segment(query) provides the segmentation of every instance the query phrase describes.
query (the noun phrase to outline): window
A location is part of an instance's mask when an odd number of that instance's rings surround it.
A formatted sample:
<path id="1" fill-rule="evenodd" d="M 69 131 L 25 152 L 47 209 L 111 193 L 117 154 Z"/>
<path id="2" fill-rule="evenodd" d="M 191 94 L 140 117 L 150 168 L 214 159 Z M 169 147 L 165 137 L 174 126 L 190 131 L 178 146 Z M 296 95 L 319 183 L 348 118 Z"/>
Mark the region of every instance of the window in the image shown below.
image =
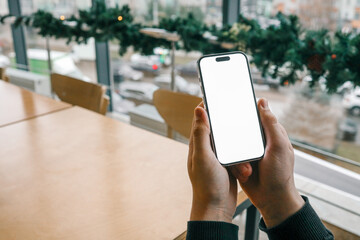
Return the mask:
<path id="1" fill-rule="evenodd" d="M 114 80 L 114 111 L 122 116 L 129 116 L 128 118 L 130 123 L 138 126 L 140 125 L 149 130 L 166 135 L 166 126 L 164 122 L 153 104 L 153 93 L 159 89 L 170 89 L 171 81 L 171 49 L 159 47 L 154 49 L 153 53 L 149 56 L 144 56 L 130 49 L 124 56 L 119 56 L 118 52 L 119 48 L 117 41 L 111 41 L 110 44 L 112 72 Z M 164 18 L 174 17 L 178 16 L 185 17 L 190 13 L 198 20 L 210 25 L 222 26 L 222 0 L 208 0 L 196 1 L 180 0 L 176 1 L 154 0 L 147 0 L 143 1 L 137 0 L 134 1 L 114 1 L 110 2 L 110 6 L 121 5 L 128 4 L 132 12 L 135 16 L 135 21 L 149 26 L 156 25 Z M 200 96 L 200 88 L 198 84 L 196 65 L 196 61 L 202 54 L 198 52 L 191 52 L 187 53 L 182 50 L 175 52 L 175 66 L 176 70 L 175 79 L 175 87 L 176 91 L 186 93 L 192 95 Z M 179 134 L 175 134 L 177 139 L 181 138 Z M 156 126 L 162 126 L 160 131 Z"/>
<path id="2" fill-rule="evenodd" d="M 10 60 L 10 56 L 13 51 L 13 41 L 12 37 L 11 26 L 8 20 L 6 24 L 0 24 L 0 67 L 7 67 L 11 64 Z M 0 15 L 4 15 L 8 14 L 8 4 L 7 0 L 0 0 Z"/>
<path id="3" fill-rule="evenodd" d="M 360 162 L 360 123 L 357 110 L 358 94 L 348 95 L 351 88 L 345 85 L 338 89 L 338 93 L 330 95 L 324 91 L 326 79 L 321 81 L 315 90 L 309 88 L 309 75 L 304 71 L 296 86 L 281 86 L 278 78 L 273 80 L 270 76 L 263 77 L 254 64 L 250 65 L 255 85 L 254 87 L 257 97 L 265 97 L 269 100 L 273 110 L 287 130 L 291 139 L 296 143 L 303 144 L 342 156 Z M 115 41 L 109 41 L 109 52 L 111 60 L 111 72 L 114 82 L 112 91 L 114 112 L 135 125 L 142 125 L 147 129 L 166 135 L 166 125 L 157 111 L 153 103 L 153 94 L 157 89 L 171 89 L 171 49 L 160 47 L 155 48 L 152 54 L 144 56 L 130 48 L 123 56 L 119 55 L 119 43 Z M 171 1 L 159 0 L 129 1 L 112 0 L 108 2 L 109 6 L 128 4 L 137 22 L 151 26 L 166 17 L 179 16 L 185 17 L 189 13 L 193 13 L 198 20 L 210 25 L 216 25 L 221 26 L 222 18 L 222 0 L 190 1 L 185 0 Z M 244 1 L 242 11 L 248 17 L 257 19 L 263 28 L 277 23 L 273 16 L 280 5 L 285 14 L 291 14 L 290 10 L 297 12 L 301 22 L 306 29 L 315 29 L 320 26 L 324 26 L 335 32 L 336 28 L 330 28 L 335 22 L 341 24 L 340 13 L 348 9 L 338 10 L 339 14 L 329 15 L 327 9 L 334 9 L 332 1 L 313 0 L 304 2 L 296 1 L 289 8 L 284 2 L 278 1 L 273 4 L 269 1 Z M 74 43 L 67 45 L 64 39 L 49 39 L 49 43 L 52 54 L 52 70 L 61 74 L 69 75 L 86 81 L 97 82 L 97 77 L 95 59 L 95 42 L 91 38 L 87 45 L 78 45 Z M 175 50 L 175 72 L 174 87 L 176 91 L 196 96 L 201 96 L 197 74 L 196 61 L 202 54 L 198 52 L 186 52 L 182 50 Z M 60 1 L 28 1 L 22 0 L 22 9 L 25 14 L 41 9 L 51 11 L 54 15 L 67 17 L 81 9 L 91 8 L 91 0 L 77 1 L 64 0 Z M 46 40 L 38 35 L 34 29 L 26 28 L 26 39 L 30 68 L 32 72 L 43 75 L 49 75 L 47 60 Z M 0 25 L 0 42 L 1 52 L 15 65 L 11 34 L 11 29 L 9 25 Z M 5 14 L 8 9 L 6 0 L 0 0 L 0 13 Z M 162 126 L 162 130 L 156 129 L 153 120 L 158 122 L 156 126 Z M 357 12 L 355 18 L 360 18 Z"/>
<path id="4" fill-rule="evenodd" d="M 51 52 L 51 56 L 52 72 L 70 76 L 76 78 L 86 81 L 93 82 L 97 82 L 95 58 L 95 49 L 93 40 L 89 40 L 87 45 L 83 44 L 79 45 L 73 42 L 67 45 L 65 39 L 58 39 L 50 38 L 48 41 Z M 65 19 L 73 14 L 76 15 L 79 9 L 88 9 L 91 5 L 91 0 L 75 1 L 66 0 L 62 1 L 31 1 L 21 0 L 23 14 L 30 14 L 40 9 L 49 11 L 56 17 L 64 17 Z M 30 71 L 38 74 L 49 75 L 49 70 L 47 52 L 47 39 L 44 38 L 38 35 L 35 29 L 29 27 L 25 29 L 28 59 Z"/>

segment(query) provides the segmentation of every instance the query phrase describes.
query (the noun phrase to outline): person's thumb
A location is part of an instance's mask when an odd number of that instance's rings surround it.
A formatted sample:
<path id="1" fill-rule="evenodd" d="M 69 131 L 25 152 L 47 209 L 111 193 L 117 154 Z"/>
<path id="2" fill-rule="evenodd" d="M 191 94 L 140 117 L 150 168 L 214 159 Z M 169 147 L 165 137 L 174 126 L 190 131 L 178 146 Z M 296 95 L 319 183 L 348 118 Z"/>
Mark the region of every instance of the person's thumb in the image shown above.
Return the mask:
<path id="1" fill-rule="evenodd" d="M 271 111 L 267 100 L 262 98 L 258 102 L 258 107 L 260 115 L 261 121 L 264 131 L 267 144 L 273 144 L 277 142 L 282 136 L 281 130 L 279 126 L 278 121 L 274 114 Z"/>
<path id="2" fill-rule="evenodd" d="M 193 128 L 193 137 L 194 151 L 206 151 L 210 149 L 211 149 L 210 138 L 210 129 L 207 114 L 204 108 L 200 107 L 196 107 L 194 113 L 195 116 Z"/>

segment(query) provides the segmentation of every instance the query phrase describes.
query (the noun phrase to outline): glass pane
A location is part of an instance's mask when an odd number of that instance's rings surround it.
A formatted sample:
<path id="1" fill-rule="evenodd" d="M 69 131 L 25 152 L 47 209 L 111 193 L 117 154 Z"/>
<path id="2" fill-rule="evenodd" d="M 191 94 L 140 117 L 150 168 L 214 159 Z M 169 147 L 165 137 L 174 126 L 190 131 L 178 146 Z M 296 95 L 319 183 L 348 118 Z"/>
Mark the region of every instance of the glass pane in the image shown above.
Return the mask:
<path id="1" fill-rule="evenodd" d="M 163 135 L 167 135 L 167 128 L 164 120 L 157 111 L 153 103 L 153 93 L 158 89 L 166 89 L 170 90 L 171 80 L 171 49 L 157 47 L 150 56 L 145 56 L 131 49 L 123 56 L 119 56 L 118 51 L 119 47 L 117 41 L 112 41 L 110 46 L 115 89 L 114 98 L 114 110 L 121 114 L 122 118 L 127 120 L 132 124 Z M 111 3 L 111 6 L 126 4 L 130 6 L 132 12 L 135 16 L 135 21 L 149 26 L 156 25 L 163 19 L 178 16 L 185 17 L 191 12 L 200 21 L 204 22 L 209 25 L 216 25 L 221 26 L 222 22 L 222 1 L 215 0 L 205 1 L 187 1 L 183 0 L 173 1 L 152 0 L 138 1 L 115 1 Z M 182 50 L 175 50 L 175 91 L 185 93 L 192 95 L 200 96 L 200 89 L 198 81 L 196 66 L 196 60 L 201 56 L 201 52 L 186 52 Z M 175 138 L 187 142 L 186 138 L 175 132 Z"/>
<path id="2" fill-rule="evenodd" d="M 8 67 L 10 64 L 10 53 L 13 52 L 13 45 L 11 27 L 9 21 L 6 21 L 5 24 L 0 24 L 0 67 Z M 6 0 L 0 0 L 0 15 L 5 15 L 9 13 L 8 6 L 8 1 Z"/>
<path id="3" fill-rule="evenodd" d="M 7 14 L 9 12 L 8 7 L 8 1 L 6 0 L 0 0 L 0 14 L 3 15 Z"/>
<path id="4" fill-rule="evenodd" d="M 79 45 L 73 42 L 66 44 L 67 39 L 59 39 L 49 38 L 49 47 L 51 51 L 52 71 L 53 72 L 74 77 L 86 81 L 97 82 L 95 62 L 95 53 L 94 40 L 90 39 L 86 45 L 84 44 Z M 91 0 L 81 1 L 72 1 L 68 0 L 62 1 L 28 1 L 22 0 L 22 10 L 24 14 L 30 14 L 40 9 L 49 11 L 56 17 L 62 17 L 66 18 L 77 14 L 79 9 L 88 9 L 91 5 Z M 47 47 L 46 39 L 37 34 L 37 30 L 30 27 L 26 27 L 25 31 L 30 71 L 38 74 L 49 75 L 49 69 L 47 59 Z"/>
<path id="5" fill-rule="evenodd" d="M 301 72 L 297 83 L 293 86 L 278 87 L 279 79 L 273 79 L 268 76 L 263 78 L 257 68 L 252 65 L 252 72 L 255 83 L 255 88 L 258 97 L 264 96 L 270 100 L 271 107 L 285 127 L 290 137 L 300 149 L 306 148 L 328 155 L 334 154 L 351 160 L 360 163 L 360 117 L 360 107 L 358 93 L 350 82 L 346 82 L 333 94 L 327 94 L 325 84 L 327 80 L 323 76 L 313 89 L 309 86 L 312 79 L 308 71 Z M 300 1 L 296 0 L 290 1 L 277 0 L 272 2 L 272 10 L 270 15 L 259 12 L 269 1 L 243 1 L 242 13 L 251 18 L 255 18 L 261 23 L 274 21 L 272 17 L 279 11 L 285 14 L 296 14 L 299 18 L 301 24 L 305 30 L 317 30 L 325 28 L 332 32 L 339 30 L 356 32 L 360 30 L 357 23 L 358 1 L 350 1 L 350 6 L 337 1 L 326 1 L 316 0 Z M 338 164 L 343 165 L 352 170 L 359 172 L 359 168 L 350 163 L 344 163 L 341 159 L 337 159 Z M 332 157 L 323 157 L 334 160 Z M 266 23 L 261 26 L 266 27 Z"/>

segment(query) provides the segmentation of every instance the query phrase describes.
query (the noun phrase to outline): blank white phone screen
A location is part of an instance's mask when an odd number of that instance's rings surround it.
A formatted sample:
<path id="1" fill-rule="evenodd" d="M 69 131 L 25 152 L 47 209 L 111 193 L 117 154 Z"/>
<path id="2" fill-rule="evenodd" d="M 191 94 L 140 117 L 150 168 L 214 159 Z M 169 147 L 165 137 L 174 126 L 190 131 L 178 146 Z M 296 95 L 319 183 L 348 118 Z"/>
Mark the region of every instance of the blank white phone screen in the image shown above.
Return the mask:
<path id="1" fill-rule="evenodd" d="M 215 149 L 219 162 L 223 164 L 228 164 L 260 158 L 264 153 L 264 145 L 252 87 L 246 57 L 240 53 L 235 54 L 212 56 L 202 58 L 199 63 L 202 78 L 202 82 L 206 99 L 212 131 Z M 226 61 L 215 61 L 220 57 L 229 57 L 230 59 Z"/>

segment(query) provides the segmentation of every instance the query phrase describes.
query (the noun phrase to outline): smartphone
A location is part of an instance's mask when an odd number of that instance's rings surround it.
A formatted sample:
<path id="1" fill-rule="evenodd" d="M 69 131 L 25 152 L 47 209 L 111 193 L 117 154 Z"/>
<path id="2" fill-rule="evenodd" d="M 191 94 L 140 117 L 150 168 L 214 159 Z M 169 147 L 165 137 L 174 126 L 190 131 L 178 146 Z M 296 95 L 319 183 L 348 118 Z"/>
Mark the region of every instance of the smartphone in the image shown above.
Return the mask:
<path id="1" fill-rule="evenodd" d="M 198 65 L 199 79 L 202 91 L 204 105 L 208 114 L 211 132 L 211 140 L 213 150 L 219 162 L 223 165 L 231 165 L 239 163 L 258 160 L 263 157 L 265 150 L 265 140 L 257 107 L 257 104 L 251 78 L 249 65 L 247 57 L 242 51 L 235 52 L 207 55 L 200 58 L 197 63 Z"/>

